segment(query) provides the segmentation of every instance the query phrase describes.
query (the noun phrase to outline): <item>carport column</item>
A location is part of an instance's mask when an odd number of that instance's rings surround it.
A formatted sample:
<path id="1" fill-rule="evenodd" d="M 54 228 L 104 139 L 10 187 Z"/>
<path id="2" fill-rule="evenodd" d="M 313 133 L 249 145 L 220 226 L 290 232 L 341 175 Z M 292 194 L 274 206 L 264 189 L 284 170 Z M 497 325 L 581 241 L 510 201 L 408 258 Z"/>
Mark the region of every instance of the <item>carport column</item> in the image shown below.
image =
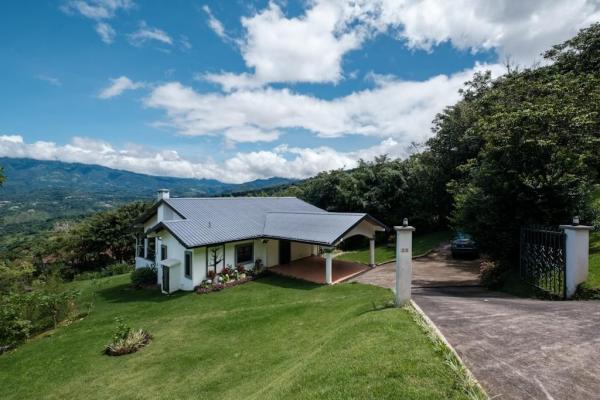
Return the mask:
<path id="1" fill-rule="evenodd" d="M 371 238 L 369 241 L 370 249 L 370 267 L 375 267 L 375 238 Z"/>
<path id="2" fill-rule="evenodd" d="M 406 304 L 411 298 L 412 261 L 412 235 L 415 230 L 413 226 L 408 226 L 408 222 L 405 218 L 404 226 L 395 226 L 396 234 L 396 283 L 395 290 L 396 294 L 395 303 L 396 307 L 400 307 Z"/>
<path id="3" fill-rule="evenodd" d="M 572 297 L 575 293 L 578 285 L 587 279 L 589 270 L 589 233 L 594 227 L 579 225 L 561 225 L 560 228 L 564 230 L 566 235 L 566 294 L 567 298 Z"/>
<path id="4" fill-rule="evenodd" d="M 325 255 L 326 265 L 326 273 L 325 280 L 327 284 L 332 284 L 332 256 L 333 248 L 329 247 L 324 247 L 323 251 Z"/>

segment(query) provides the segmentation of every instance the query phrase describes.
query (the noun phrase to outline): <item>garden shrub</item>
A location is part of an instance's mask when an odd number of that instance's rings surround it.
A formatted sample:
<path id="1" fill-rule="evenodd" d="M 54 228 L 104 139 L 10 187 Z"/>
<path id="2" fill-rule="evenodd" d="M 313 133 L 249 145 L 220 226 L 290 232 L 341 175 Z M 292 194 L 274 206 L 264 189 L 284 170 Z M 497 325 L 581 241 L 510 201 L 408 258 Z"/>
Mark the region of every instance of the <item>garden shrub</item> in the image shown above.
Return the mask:
<path id="1" fill-rule="evenodd" d="M 107 269 L 110 273 L 110 275 L 118 275 L 128 273 L 133 271 L 134 270 L 134 266 L 130 264 L 124 263 L 117 263 L 108 266 Z"/>
<path id="2" fill-rule="evenodd" d="M 105 346 L 104 353 L 113 356 L 118 356 L 132 353 L 149 343 L 152 337 L 149 333 L 142 329 L 134 330 L 119 318 L 115 318 L 117 326 L 111 342 Z"/>
<path id="3" fill-rule="evenodd" d="M 0 353 L 2 353 L 4 349 L 7 349 L 25 340 L 30 334 L 32 327 L 31 321 L 27 320 L 22 317 L 22 307 L 19 301 L 12 296 L 5 296 L 0 301 Z"/>
<path id="4" fill-rule="evenodd" d="M 135 270 L 131 272 L 131 279 L 132 285 L 136 288 L 140 288 L 149 286 L 157 284 L 157 269 L 154 267 L 142 267 Z"/>

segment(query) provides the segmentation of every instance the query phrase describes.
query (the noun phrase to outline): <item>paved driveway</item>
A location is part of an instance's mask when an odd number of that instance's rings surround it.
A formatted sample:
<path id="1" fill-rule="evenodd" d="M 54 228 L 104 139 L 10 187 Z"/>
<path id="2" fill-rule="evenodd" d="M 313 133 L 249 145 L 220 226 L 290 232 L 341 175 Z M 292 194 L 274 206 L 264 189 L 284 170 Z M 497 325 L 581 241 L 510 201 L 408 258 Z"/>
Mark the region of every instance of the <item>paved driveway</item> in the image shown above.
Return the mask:
<path id="1" fill-rule="evenodd" d="M 558 302 L 516 298 L 502 293 L 492 292 L 468 282 L 466 286 L 447 285 L 457 282 L 456 276 L 445 268 L 455 269 L 443 250 L 427 258 L 414 261 L 413 298 L 452 344 L 468 367 L 482 384 L 493 399 L 600 399 L 600 301 L 578 302 L 574 301 Z M 381 271 L 373 270 L 362 275 L 354 280 L 389 287 L 394 287 L 393 268 L 386 266 Z"/>
<path id="2" fill-rule="evenodd" d="M 456 260 L 450 256 L 449 245 L 445 245 L 440 248 L 433 251 L 428 256 L 417 258 L 413 260 L 413 286 L 426 287 L 468 286 L 479 285 L 479 260 L 460 259 Z M 367 283 L 389 288 L 395 287 L 395 263 L 391 262 L 377 267 L 360 276 L 356 277 L 352 281 Z"/>

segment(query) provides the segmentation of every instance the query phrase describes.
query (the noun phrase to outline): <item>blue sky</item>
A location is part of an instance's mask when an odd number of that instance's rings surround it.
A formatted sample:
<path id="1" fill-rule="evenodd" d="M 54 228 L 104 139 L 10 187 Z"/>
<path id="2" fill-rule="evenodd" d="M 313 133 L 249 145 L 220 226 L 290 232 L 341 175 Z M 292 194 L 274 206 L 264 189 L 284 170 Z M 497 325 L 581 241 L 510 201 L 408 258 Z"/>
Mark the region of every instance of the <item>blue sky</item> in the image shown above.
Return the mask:
<path id="1" fill-rule="evenodd" d="M 0 155 L 93 163 L 150 174 L 220 179 L 231 183 L 274 176 L 303 178 L 328 169 L 353 167 L 359 158 L 369 159 L 384 153 L 403 158 L 411 141 L 422 142 L 430 136 L 431 121 L 435 114 L 458 99 L 457 90 L 476 71 L 488 69 L 499 76 L 505 58 L 524 66 L 540 60 L 539 53 L 600 18 L 598 3 L 582 0 L 564 2 L 551 0 L 524 2 L 500 1 L 484 5 L 474 0 L 446 1 L 350 1 L 337 0 L 249 2 L 98 0 L 30 1 L 8 1 L 0 3 L 0 74 L 2 78 L 0 102 Z"/>

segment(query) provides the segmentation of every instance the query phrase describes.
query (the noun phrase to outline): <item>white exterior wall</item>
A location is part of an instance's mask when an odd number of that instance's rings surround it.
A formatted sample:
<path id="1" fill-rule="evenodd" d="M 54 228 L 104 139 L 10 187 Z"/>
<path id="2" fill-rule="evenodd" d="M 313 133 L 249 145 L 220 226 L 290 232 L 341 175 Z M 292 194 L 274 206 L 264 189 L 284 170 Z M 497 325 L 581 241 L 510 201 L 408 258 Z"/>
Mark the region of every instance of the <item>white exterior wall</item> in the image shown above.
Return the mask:
<path id="1" fill-rule="evenodd" d="M 303 258 L 311 256 L 313 253 L 313 245 L 304 243 L 295 242 L 291 242 L 291 261 L 297 260 Z"/>
<path id="2" fill-rule="evenodd" d="M 271 267 L 279 264 L 279 241 L 274 239 L 269 239 L 266 245 L 266 257 L 263 261 L 266 267 Z"/>

